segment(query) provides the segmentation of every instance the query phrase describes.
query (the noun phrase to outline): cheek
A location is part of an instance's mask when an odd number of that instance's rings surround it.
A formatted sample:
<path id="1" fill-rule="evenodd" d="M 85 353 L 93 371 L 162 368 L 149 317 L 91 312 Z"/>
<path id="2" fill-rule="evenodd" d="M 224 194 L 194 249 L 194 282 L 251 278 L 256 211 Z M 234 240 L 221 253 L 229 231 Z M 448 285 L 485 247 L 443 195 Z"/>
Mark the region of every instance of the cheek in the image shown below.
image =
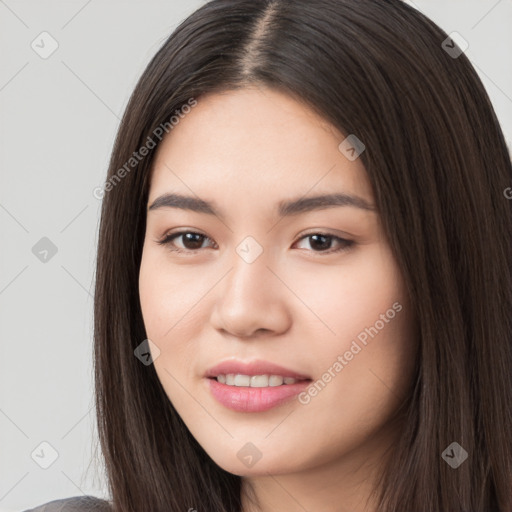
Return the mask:
<path id="1" fill-rule="evenodd" d="M 159 348 L 159 355 L 154 360 L 155 370 L 168 396 L 176 407 L 182 407 L 189 399 L 179 384 L 197 379 L 197 359 L 200 354 L 199 341 L 201 337 L 200 332 L 208 322 L 207 302 L 205 296 L 218 280 L 218 276 L 211 271 L 204 271 L 204 277 L 199 270 L 187 265 L 179 267 L 170 264 L 164 251 L 144 248 L 139 275 L 139 292 L 142 314 L 147 337 Z"/>
<path id="2" fill-rule="evenodd" d="M 405 300 L 401 276 L 388 249 L 377 243 L 353 253 L 342 260 L 339 266 L 327 265 L 318 265 L 313 274 L 310 269 L 294 269 L 295 276 L 288 276 L 289 282 L 294 282 L 294 291 L 310 310 L 311 314 L 304 315 L 318 331 L 318 335 L 325 339 L 331 339 L 341 350 L 344 340 L 353 338 L 366 328 L 373 325 L 398 301 L 403 307 Z M 397 317 L 400 315 L 391 309 L 389 316 Z"/>
<path id="3" fill-rule="evenodd" d="M 139 275 L 139 289 L 140 303 L 147 334 L 162 342 L 168 343 L 175 339 L 184 339 L 191 326 L 197 323 L 197 316 L 201 311 L 200 303 L 207 290 L 212 287 L 215 281 L 214 276 L 210 275 L 202 279 L 198 272 L 184 266 L 180 268 L 172 267 L 160 251 L 144 250 Z M 196 322 L 191 321 L 196 317 Z M 181 337 L 176 335 L 182 333 Z"/>
<path id="4" fill-rule="evenodd" d="M 157 358 L 153 352 L 153 365 L 158 377 L 169 399 L 177 409 L 181 410 L 187 405 L 187 398 L 179 384 L 187 381 L 190 377 L 187 373 L 192 367 L 194 348 L 187 340 L 195 338 L 190 330 L 193 326 L 190 322 L 191 315 L 187 313 L 200 296 L 193 292 L 193 280 L 184 278 L 183 273 L 169 271 L 169 265 L 165 264 L 160 255 L 150 251 L 145 251 L 142 258 L 139 275 L 139 292 L 142 314 L 147 337 L 158 347 L 159 351 Z"/>
<path id="5" fill-rule="evenodd" d="M 317 404 L 338 403 L 343 410 L 352 409 L 355 415 L 369 414 L 378 409 L 378 404 L 389 399 L 393 402 L 392 393 L 405 392 L 412 374 L 416 347 L 408 298 L 404 290 L 402 278 L 390 253 L 386 248 L 375 246 L 334 271 L 326 267 L 315 274 L 315 287 L 311 287 L 312 280 L 302 278 L 296 284 L 314 315 L 308 315 L 311 320 L 310 338 L 322 341 L 315 343 L 314 353 L 316 377 L 321 381 L 317 387 L 322 398 L 314 399 Z"/>
<path id="6" fill-rule="evenodd" d="M 143 254 L 139 274 L 139 295 L 142 314 L 147 337 L 159 348 L 158 358 L 153 355 L 155 368 L 161 379 L 162 367 L 167 367 L 165 360 L 169 348 L 167 340 L 172 338 L 176 329 L 175 325 L 179 318 L 179 305 L 173 292 L 176 288 L 175 276 L 171 276 L 169 272 L 165 272 L 165 266 L 159 261 L 154 252 L 145 248 Z"/>

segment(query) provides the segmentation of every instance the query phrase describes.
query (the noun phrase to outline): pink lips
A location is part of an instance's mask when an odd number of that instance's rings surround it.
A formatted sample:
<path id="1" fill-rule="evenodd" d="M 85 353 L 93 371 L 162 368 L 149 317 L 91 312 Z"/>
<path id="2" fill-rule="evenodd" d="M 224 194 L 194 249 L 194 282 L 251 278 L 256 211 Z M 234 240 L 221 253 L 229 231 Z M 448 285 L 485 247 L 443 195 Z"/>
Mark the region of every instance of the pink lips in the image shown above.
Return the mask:
<path id="1" fill-rule="evenodd" d="M 309 377 L 303 374 L 266 361 L 255 361 L 248 363 L 231 360 L 219 364 L 208 370 L 205 375 L 205 379 L 210 391 L 216 400 L 229 409 L 240 412 L 263 412 L 286 402 L 304 390 L 312 382 Z M 301 381 L 293 384 L 285 384 L 278 386 L 259 388 L 231 386 L 220 383 L 214 378 L 221 374 L 225 375 L 231 374 L 257 375 L 277 375 L 294 378 Z"/>

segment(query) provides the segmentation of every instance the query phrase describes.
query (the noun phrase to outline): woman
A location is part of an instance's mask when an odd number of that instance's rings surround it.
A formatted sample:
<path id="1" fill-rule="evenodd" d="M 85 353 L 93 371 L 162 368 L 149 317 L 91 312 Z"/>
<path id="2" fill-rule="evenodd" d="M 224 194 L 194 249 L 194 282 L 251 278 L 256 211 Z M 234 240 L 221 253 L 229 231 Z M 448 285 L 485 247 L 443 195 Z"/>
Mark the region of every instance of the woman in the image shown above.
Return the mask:
<path id="1" fill-rule="evenodd" d="M 95 305 L 95 373 L 99 433 L 112 500 L 100 505 L 114 512 L 323 510 L 328 511 L 503 512 L 512 510 L 512 375 L 511 324 L 512 294 L 511 203 L 503 192 L 512 182 L 512 167 L 502 132 L 482 83 L 459 46 L 425 16 L 398 0 L 213 0 L 183 22 L 149 63 L 133 94 L 120 127 L 105 184 L 98 250 Z M 48 510 L 95 510 L 77 498 L 48 504 Z"/>

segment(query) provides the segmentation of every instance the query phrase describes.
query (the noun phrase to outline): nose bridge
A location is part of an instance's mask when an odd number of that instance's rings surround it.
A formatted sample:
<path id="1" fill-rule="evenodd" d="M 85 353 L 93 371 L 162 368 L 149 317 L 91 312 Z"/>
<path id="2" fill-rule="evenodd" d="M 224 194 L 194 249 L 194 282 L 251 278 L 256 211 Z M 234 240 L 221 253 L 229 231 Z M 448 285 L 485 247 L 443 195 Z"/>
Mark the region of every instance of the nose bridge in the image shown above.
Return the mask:
<path id="1" fill-rule="evenodd" d="M 230 270 L 216 298 L 216 303 L 213 316 L 213 323 L 218 327 L 242 337 L 250 336 L 256 331 L 261 329 L 276 332 L 285 330 L 289 327 L 290 317 L 284 302 L 286 295 L 279 288 L 284 286 L 270 269 L 274 266 L 270 248 L 268 252 L 253 236 L 247 236 L 235 247 L 235 251 L 228 256 L 227 260 Z"/>
<path id="2" fill-rule="evenodd" d="M 240 243 L 235 248 L 235 252 L 230 259 L 230 264 L 233 267 L 229 277 L 230 283 L 229 290 L 235 291 L 238 300 L 246 300 L 250 297 L 252 301 L 256 297 L 266 294 L 272 285 L 269 280 L 271 273 L 266 265 L 272 265 L 269 257 L 271 256 L 269 249 L 264 247 L 254 236 L 249 235 L 244 237 Z"/>

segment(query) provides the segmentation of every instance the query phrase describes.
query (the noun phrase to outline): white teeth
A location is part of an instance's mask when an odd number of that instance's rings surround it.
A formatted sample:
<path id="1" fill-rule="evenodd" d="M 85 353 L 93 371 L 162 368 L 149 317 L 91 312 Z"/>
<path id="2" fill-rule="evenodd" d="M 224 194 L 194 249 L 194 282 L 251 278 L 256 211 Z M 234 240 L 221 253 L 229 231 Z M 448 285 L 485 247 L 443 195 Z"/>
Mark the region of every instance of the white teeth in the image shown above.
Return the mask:
<path id="1" fill-rule="evenodd" d="M 277 375 L 258 375 L 252 376 L 240 374 L 228 374 L 224 375 L 218 375 L 216 378 L 219 383 L 221 383 L 232 386 L 243 387 L 276 387 L 276 386 L 292 384 L 296 383 L 299 380 L 289 377 L 284 377 Z"/>
<path id="2" fill-rule="evenodd" d="M 270 386 L 278 386 L 283 384 L 284 380 L 284 378 L 280 376 L 272 375 L 271 375 L 268 380 L 269 387 Z"/>
<path id="3" fill-rule="evenodd" d="M 250 382 L 251 380 L 250 376 L 237 374 L 234 377 L 234 384 L 235 386 L 244 387 L 250 386 Z"/>
<path id="4" fill-rule="evenodd" d="M 269 384 L 269 379 L 267 375 L 259 375 L 255 376 L 252 376 L 250 382 L 250 387 L 267 387 Z"/>

